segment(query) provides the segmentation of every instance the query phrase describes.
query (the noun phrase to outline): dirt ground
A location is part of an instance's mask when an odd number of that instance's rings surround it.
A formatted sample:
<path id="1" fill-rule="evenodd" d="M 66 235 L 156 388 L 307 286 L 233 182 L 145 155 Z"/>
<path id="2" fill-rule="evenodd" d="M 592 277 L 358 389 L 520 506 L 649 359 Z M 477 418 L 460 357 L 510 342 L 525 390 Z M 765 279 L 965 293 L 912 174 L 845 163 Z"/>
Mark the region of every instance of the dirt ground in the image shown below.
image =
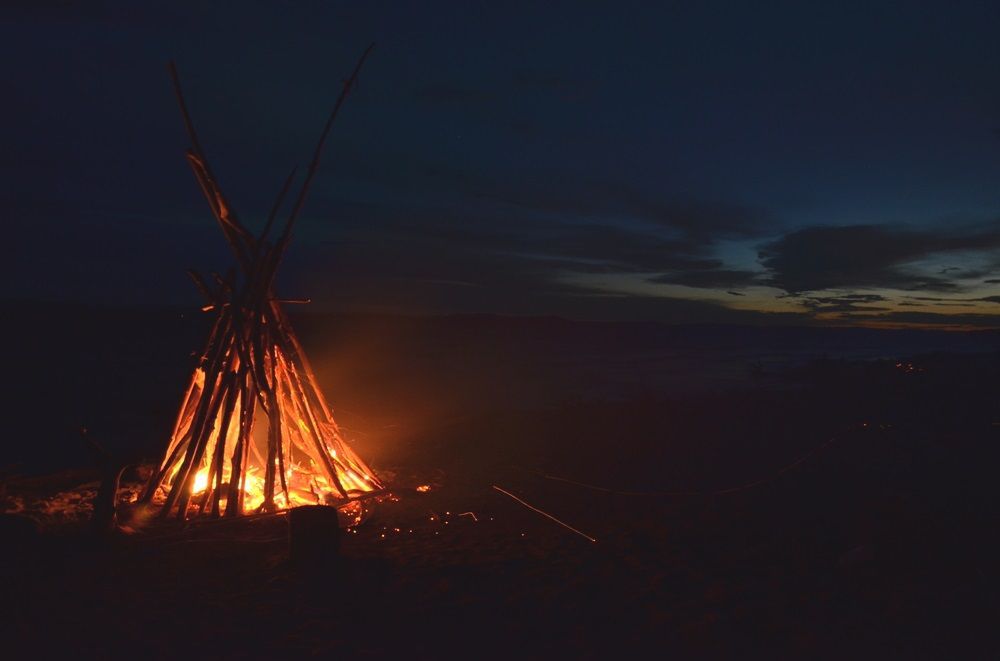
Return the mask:
<path id="1" fill-rule="evenodd" d="M 393 497 L 374 504 L 364 524 L 344 532 L 341 556 L 331 557 L 329 571 L 296 569 L 288 564 L 286 516 L 185 526 L 156 525 L 101 540 L 89 534 L 83 522 L 94 476 L 83 470 L 7 482 L 7 506 L 42 524 L 42 534 L 30 533 L 6 516 L 3 571 L 9 615 L 7 636 L 37 653 L 70 652 L 90 658 L 111 656 L 255 658 L 272 655 L 478 657 L 563 655 L 586 658 L 656 650 L 672 655 L 728 657 L 786 656 L 939 657 L 986 653 L 996 614 L 995 402 L 984 386 L 994 374 L 989 363 L 929 357 L 916 372 L 885 363 L 829 363 L 784 376 L 795 388 L 760 387 L 691 397 L 477 414 L 448 422 L 422 442 L 398 443 L 399 465 L 377 467 L 392 486 Z M 495 484 L 598 541 L 590 541 L 493 489 Z M 833 393 L 841 393 L 836 411 L 828 406 Z"/>
<path id="2" fill-rule="evenodd" d="M 557 321 L 433 320 L 338 331 L 303 323 L 303 340 L 348 438 L 391 486 L 392 497 L 374 504 L 364 524 L 343 533 L 342 550 L 325 568 L 297 569 L 289 564 L 285 515 L 220 523 L 136 526 L 135 533 L 98 538 L 85 525 L 96 476 L 78 438 L 81 422 L 125 462 L 156 460 L 190 366 L 176 355 L 196 350 L 202 330 L 182 319 L 105 318 L 103 311 L 74 329 L 81 348 L 50 355 L 52 323 L 28 324 L 11 372 L 27 375 L 7 435 L 11 451 L 13 465 L 3 467 L 0 575 L 7 614 L 0 618 L 5 646 L 39 658 L 245 658 L 349 655 L 362 658 L 546 657 L 613 658 L 634 654 L 679 658 L 992 658 L 999 551 L 995 470 L 1000 463 L 1000 358 L 977 337 L 757 331 L 758 345 L 744 351 L 744 332 L 591 326 L 579 328 Z M 959 351 L 923 351 L 906 360 L 879 360 L 877 342 L 915 351 L 934 343 Z M 580 531 L 579 535 L 501 493 L 496 485 Z M 786 361 L 790 348 L 814 359 Z M 125 324 L 120 335 L 105 332 L 110 322 Z"/>

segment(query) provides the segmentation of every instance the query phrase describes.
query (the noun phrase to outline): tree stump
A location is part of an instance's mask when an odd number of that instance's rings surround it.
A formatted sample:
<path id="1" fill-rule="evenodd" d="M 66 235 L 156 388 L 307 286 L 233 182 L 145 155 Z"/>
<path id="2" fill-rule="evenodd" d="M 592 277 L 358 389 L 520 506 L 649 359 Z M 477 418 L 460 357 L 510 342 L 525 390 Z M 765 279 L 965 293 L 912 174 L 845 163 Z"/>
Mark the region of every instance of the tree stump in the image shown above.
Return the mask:
<path id="1" fill-rule="evenodd" d="M 289 557 L 291 564 L 297 568 L 313 570 L 319 573 L 330 573 L 338 569 L 340 558 L 341 533 L 339 525 L 337 508 L 323 505 L 309 505 L 292 508 L 288 513 Z"/>

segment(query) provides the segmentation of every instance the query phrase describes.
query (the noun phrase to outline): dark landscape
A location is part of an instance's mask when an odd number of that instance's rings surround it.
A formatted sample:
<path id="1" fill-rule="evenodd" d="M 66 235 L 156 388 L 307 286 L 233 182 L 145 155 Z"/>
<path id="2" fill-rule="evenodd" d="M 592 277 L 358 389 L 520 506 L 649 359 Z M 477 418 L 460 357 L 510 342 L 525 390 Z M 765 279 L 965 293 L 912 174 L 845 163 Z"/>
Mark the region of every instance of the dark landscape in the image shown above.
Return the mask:
<path id="1" fill-rule="evenodd" d="M 1000 336 L 988 331 L 969 334 L 851 329 L 747 329 L 666 327 L 653 324 L 589 324 L 550 318 L 350 318 L 318 314 L 296 316 L 307 349 L 315 348 L 318 376 L 353 444 L 389 483 L 393 498 L 373 505 L 366 521 L 346 534 L 333 576 L 316 576 L 288 565 L 285 517 L 153 529 L 102 540 L 89 535 L 87 498 L 99 477 L 80 434 L 82 425 L 125 462 L 152 462 L 160 452 L 206 316 L 188 311 L 29 307 L 18 314 L 25 330 L 11 356 L 16 373 L 37 375 L 9 398 L 14 410 L 37 410 L 37 400 L 65 402 L 39 419 L 18 418 L 19 455 L 7 453 L 4 508 L 40 525 L 33 535 L 5 517 L 4 578 L 13 595 L 9 637 L 42 655 L 84 648 L 93 656 L 142 654 L 161 659 L 191 652 L 234 658 L 274 654 L 435 655 L 612 655 L 653 649 L 698 655 L 863 656 L 932 656 L 980 650 L 994 629 L 997 536 L 994 467 L 998 459 Z M 73 317 L 77 345 L 55 354 L 52 315 Z M 496 484 L 598 540 L 591 542 L 493 490 Z M 907 355 L 892 355 L 888 347 L 907 347 Z"/>
<path id="2" fill-rule="evenodd" d="M 0 403 L 0 659 L 922 659 L 998 659 L 1000 361 L 1000 3 L 975 2 L 523 2 L 159 2 L 24 0 L 0 4 L 0 186 L 3 397 Z"/>

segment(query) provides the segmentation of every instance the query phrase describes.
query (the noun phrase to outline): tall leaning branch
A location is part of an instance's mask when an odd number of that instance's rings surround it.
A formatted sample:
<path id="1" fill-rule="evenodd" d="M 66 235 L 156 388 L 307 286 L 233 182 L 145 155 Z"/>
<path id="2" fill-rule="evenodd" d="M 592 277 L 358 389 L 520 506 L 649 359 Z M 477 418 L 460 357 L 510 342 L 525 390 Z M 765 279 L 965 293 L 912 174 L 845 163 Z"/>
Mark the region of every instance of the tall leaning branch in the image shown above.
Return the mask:
<path id="1" fill-rule="evenodd" d="M 188 161 L 208 201 L 213 213 L 220 224 L 225 235 L 244 269 L 250 265 L 247 250 L 253 243 L 252 235 L 242 226 L 222 192 L 210 167 L 186 103 L 178 72 L 175 63 L 171 60 L 168 64 L 168 71 L 171 78 L 174 93 L 180 109 L 187 134 L 191 143 L 191 148 L 187 154 Z"/>
<path id="2" fill-rule="evenodd" d="M 275 247 L 276 253 L 275 262 L 280 260 L 282 251 L 290 239 L 291 231 L 304 203 L 311 183 L 318 169 L 322 154 L 328 135 L 341 107 L 355 85 L 362 66 L 376 44 L 372 43 L 368 46 L 359 59 L 350 77 L 344 81 L 343 88 L 326 122 L 316 147 L 303 183 L 282 233 Z M 272 267 L 272 274 L 276 267 L 276 263 Z"/>

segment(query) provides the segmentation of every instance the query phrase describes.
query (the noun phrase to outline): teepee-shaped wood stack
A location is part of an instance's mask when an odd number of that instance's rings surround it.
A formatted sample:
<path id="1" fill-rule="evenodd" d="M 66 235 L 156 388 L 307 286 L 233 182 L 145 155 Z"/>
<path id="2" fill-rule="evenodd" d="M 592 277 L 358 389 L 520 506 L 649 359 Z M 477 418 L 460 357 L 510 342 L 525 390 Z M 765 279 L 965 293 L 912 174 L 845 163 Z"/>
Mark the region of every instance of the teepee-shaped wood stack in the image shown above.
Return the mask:
<path id="1" fill-rule="evenodd" d="M 342 103 L 352 89 L 370 46 L 347 81 L 326 123 L 304 181 L 280 235 L 272 242 L 268 237 L 295 173 L 287 179 L 261 233 L 256 237 L 242 225 L 223 194 L 209 166 L 186 107 L 174 65 L 170 71 L 191 144 L 186 156 L 238 263 L 228 277 L 215 276 L 215 287 L 193 272 L 192 277 L 209 302 L 205 307 L 217 316 L 205 350 L 184 397 L 167 449 L 145 490 L 142 501 L 162 505 L 161 515 L 229 517 L 257 512 L 270 512 L 298 505 L 327 504 L 340 505 L 382 489 L 377 477 L 344 441 L 288 319 L 273 292 L 273 280 L 318 165 L 324 142 Z"/>

